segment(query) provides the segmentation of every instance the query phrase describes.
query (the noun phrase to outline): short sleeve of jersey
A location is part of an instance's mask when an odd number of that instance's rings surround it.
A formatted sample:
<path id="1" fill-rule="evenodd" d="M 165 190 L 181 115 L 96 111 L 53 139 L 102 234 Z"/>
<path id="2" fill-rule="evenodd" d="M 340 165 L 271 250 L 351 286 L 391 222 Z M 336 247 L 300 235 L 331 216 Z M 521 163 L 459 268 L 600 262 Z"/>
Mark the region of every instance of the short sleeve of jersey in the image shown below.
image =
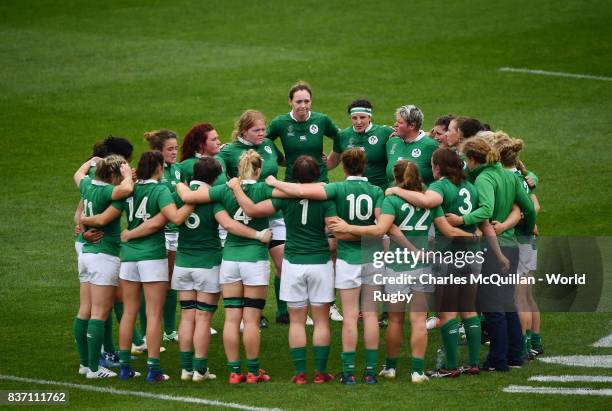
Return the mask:
<path id="1" fill-rule="evenodd" d="M 277 122 L 276 120 L 272 120 L 272 121 L 269 125 L 266 131 L 266 138 L 268 138 L 271 140 L 275 140 L 279 135 L 277 128 Z"/>
<path id="2" fill-rule="evenodd" d="M 209 196 L 211 201 L 214 202 L 220 202 L 226 189 L 226 185 L 218 185 L 220 186 L 215 186 L 211 188 L 209 188 Z"/>
<path id="3" fill-rule="evenodd" d="M 83 197 L 87 189 L 91 184 L 91 178 L 87 177 L 86 177 L 82 179 L 79 184 L 79 188 L 80 196 Z"/>
<path id="4" fill-rule="evenodd" d="M 337 183 L 331 183 L 323 186 L 325 192 L 328 200 L 329 199 L 335 198 L 337 191 Z"/>
<path id="5" fill-rule="evenodd" d="M 444 212 L 441 207 L 442 206 L 438 206 L 434 208 L 431 211 L 434 219 L 439 217 L 443 217 L 444 216 Z"/>
<path id="6" fill-rule="evenodd" d="M 335 204 L 335 202 L 329 201 L 325 201 L 323 205 L 323 206 L 325 210 L 325 217 L 333 217 L 337 216 L 337 210 Z"/>
<path id="7" fill-rule="evenodd" d="M 338 138 L 339 130 L 338 128 L 329 117 L 326 117 L 326 126 L 325 135 L 334 139 L 334 143 Z"/>
<path id="8" fill-rule="evenodd" d="M 286 200 L 284 199 L 276 198 L 272 198 L 272 204 L 275 210 L 277 211 L 283 209 L 285 204 L 286 204 Z"/>
<path id="9" fill-rule="evenodd" d="M 213 205 L 213 213 L 216 214 L 219 212 L 224 211 L 225 211 L 225 209 L 223 205 L 221 203 L 217 202 Z"/>
<path id="10" fill-rule="evenodd" d="M 427 187 L 427 190 L 429 190 L 433 191 L 437 193 L 444 198 L 444 191 L 442 186 L 442 182 L 439 180 L 437 180 L 433 182 Z"/>
<path id="11" fill-rule="evenodd" d="M 377 187 L 374 193 L 376 197 L 375 198 L 374 204 L 374 208 L 381 208 L 385 197 L 384 198 L 384 194 L 381 188 Z"/>
<path id="12" fill-rule="evenodd" d="M 168 187 L 159 185 L 160 189 L 159 187 L 158 205 L 160 210 L 165 207 L 171 204 L 174 204 L 174 199 L 173 201 L 172 195 Z"/>
<path id="13" fill-rule="evenodd" d="M 177 194 L 179 193 L 174 192 L 172 195 L 174 202 L 178 208 L 182 207 L 184 204 L 179 195 Z"/>
<path id="14" fill-rule="evenodd" d="M 391 197 L 385 197 L 383 201 L 382 200 L 381 214 L 386 214 L 396 216 L 396 211 L 391 199 Z"/>
<path id="15" fill-rule="evenodd" d="M 333 152 L 340 153 L 342 153 L 341 142 L 340 143 L 341 138 L 341 134 L 340 134 L 336 136 L 333 141 Z"/>
<path id="16" fill-rule="evenodd" d="M 265 184 L 264 184 L 262 189 L 262 193 L 267 199 L 272 198 L 273 188 Z"/>
<path id="17" fill-rule="evenodd" d="M 102 195 L 100 199 L 102 202 L 107 203 L 112 202 L 112 195 L 114 187 L 113 185 L 104 185 L 102 189 Z"/>

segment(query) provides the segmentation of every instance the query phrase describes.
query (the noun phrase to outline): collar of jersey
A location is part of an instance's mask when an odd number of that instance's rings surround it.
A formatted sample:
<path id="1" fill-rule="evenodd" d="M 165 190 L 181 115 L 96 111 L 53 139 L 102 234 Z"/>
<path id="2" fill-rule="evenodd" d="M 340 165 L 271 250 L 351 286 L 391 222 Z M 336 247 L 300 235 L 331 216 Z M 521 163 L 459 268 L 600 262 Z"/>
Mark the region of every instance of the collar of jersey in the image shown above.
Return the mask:
<path id="1" fill-rule="evenodd" d="M 509 169 L 509 170 L 515 173 L 517 173 L 519 171 L 517 167 L 516 166 Z"/>
<path id="2" fill-rule="evenodd" d="M 372 129 L 373 125 L 373 124 L 371 121 L 370 123 L 366 129 L 365 129 L 363 133 L 358 133 L 355 129 L 353 125 L 352 128 L 355 133 L 361 134 L 364 134 L 368 132 Z"/>
<path id="3" fill-rule="evenodd" d="M 347 176 L 346 180 L 349 181 L 368 181 L 368 178 L 363 176 Z"/>
<path id="4" fill-rule="evenodd" d="M 245 185 L 250 184 L 254 184 L 257 182 L 254 180 L 243 180 L 242 179 L 241 184 Z"/>
<path id="5" fill-rule="evenodd" d="M 237 141 L 238 141 L 243 144 L 247 146 L 254 146 L 254 144 L 246 140 L 239 136 L 237 137 Z"/>
<path id="6" fill-rule="evenodd" d="M 92 178 L 91 184 L 101 186 L 105 186 L 110 184 L 107 183 L 99 180 L 93 179 Z"/>
<path id="7" fill-rule="evenodd" d="M 294 116 L 292 111 L 290 111 L 289 114 L 292 119 L 297 122 L 301 122 L 297 120 L 296 120 Z M 308 114 L 307 118 L 302 122 L 304 122 L 308 121 L 310 119 L 311 115 L 311 111 L 309 111 Z"/>
<path id="8" fill-rule="evenodd" d="M 138 180 L 137 184 L 157 184 L 158 182 L 157 180 L 153 179 L 147 179 L 145 180 Z"/>
<path id="9" fill-rule="evenodd" d="M 403 141 L 407 144 L 409 144 L 414 143 L 419 141 L 428 135 L 422 130 L 421 131 L 420 129 L 419 134 L 415 139 L 410 142 L 407 142 Z"/>
<path id="10" fill-rule="evenodd" d="M 199 159 L 200 158 L 202 158 L 206 156 L 200 153 L 196 152 L 195 155 L 195 157 Z"/>
<path id="11" fill-rule="evenodd" d="M 200 186 L 204 185 L 207 186 L 208 184 L 204 182 L 197 180 L 191 180 L 189 184 L 190 185 L 195 185 Z"/>

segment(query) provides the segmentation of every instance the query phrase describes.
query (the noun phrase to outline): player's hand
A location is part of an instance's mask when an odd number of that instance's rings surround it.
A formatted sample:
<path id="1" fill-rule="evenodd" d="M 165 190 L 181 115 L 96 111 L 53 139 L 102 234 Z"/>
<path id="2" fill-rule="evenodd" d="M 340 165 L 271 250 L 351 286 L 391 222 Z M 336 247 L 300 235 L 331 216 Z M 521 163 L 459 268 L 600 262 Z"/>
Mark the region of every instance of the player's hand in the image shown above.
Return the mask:
<path id="1" fill-rule="evenodd" d="M 539 231 L 537 225 L 535 225 L 533 230 L 533 234 L 536 236 L 539 236 Z"/>
<path id="2" fill-rule="evenodd" d="M 270 175 L 267 178 L 266 176 L 265 183 L 268 185 L 272 187 L 276 187 L 276 185 L 278 181 L 274 176 Z"/>
<path id="3" fill-rule="evenodd" d="M 450 224 L 455 227 L 458 226 L 463 225 L 463 217 L 458 216 L 452 213 L 446 213 L 445 216 Z"/>
<path id="4" fill-rule="evenodd" d="M 227 182 L 228 187 L 234 191 L 240 187 L 240 179 L 236 177 L 232 178 Z"/>
<path id="5" fill-rule="evenodd" d="M 136 182 L 138 180 L 136 172 L 136 169 L 134 168 L 131 169 L 132 178 L 133 182 Z"/>
<path id="6" fill-rule="evenodd" d="M 94 228 L 91 228 L 83 232 L 83 237 L 87 242 L 91 243 L 95 243 L 99 241 L 104 236 L 103 232 L 98 230 Z"/>
<path id="7" fill-rule="evenodd" d="M 75 225 L 75 231 L 74 229 L 75 236 L 78 236 L 82 231 L 81 226 L 78 224 Z"/>
<path id="8" fill-rule="evenodd" d="M 126 242 L 130 241 L 131 237 L 131 234 L 129 230 L 125 229 L 121 232 L 121 240 L 122 242 Z"/>
<path id="9" fill-rule="evenodd" d="M 95 165 L 103 160 L 103 158 L 97 156 L 93 156 L 95 157 L 90 158 L 90 166 L 94 166 Z"/>
<path id="10" fill-rule="evenodd" d="M 390 187 L 385 190 L 385 196 L 389 196 L 392 195 L 397 194 L 397 187 Z"/>
<path id="11" fill-rule="evenodd" d="M 348 233 L 349 231 L 349 224 L 345 221 L 342 219 L 338 217 L 337 220 L 332 221 L 329 225 L 330 229 L 332 232 L 343 233 Z"/>
<path id="12" fill-rule="evenodd" d="M 498 261 L 500 265 L 500 269 L 501 273 L 505 273 L 509 271 L 510 267 L 510 261 L 509 261 L 502 252 L 501 254 L 497 256 Z"/>
<path id="13" fill-rule="evenodd" d="M 532 177 L 530 176 L 525 176 L 524 178 L 529 188 L 533 190 L 536 186 L 536 185 Z"/>
<path id="14" fill-rule="evenodd" d="M 130 176 L 133 180 L 134 175 L 132 174 L 132 170 L 128 163 L 123 163 L 120 167 L 120 171 L 123 178 L 130 178 Z"/>
<path id="15" fill-rule="evenodd" d="M 506 229 L 504 225 L 498 221 L 497 220 L 493 220 L 491 223 L 492 226 L 497 236 L 503 233 Z"/>
<path id="16" fill-rule="evenodd" d="M 258 232 L 257 235 L 257 239 L 263 243 L 269 243 L 272 239 L 272 232 L 269 228 Z"/>

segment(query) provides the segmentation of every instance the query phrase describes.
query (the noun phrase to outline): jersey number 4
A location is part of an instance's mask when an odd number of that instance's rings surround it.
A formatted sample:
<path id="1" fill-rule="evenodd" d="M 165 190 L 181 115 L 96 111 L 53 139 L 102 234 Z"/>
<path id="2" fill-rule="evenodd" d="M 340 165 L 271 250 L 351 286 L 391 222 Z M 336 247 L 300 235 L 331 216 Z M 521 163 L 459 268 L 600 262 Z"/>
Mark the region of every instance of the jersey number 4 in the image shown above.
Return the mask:
<path id="1" fill-rule="evenodd" d="M 233 217 L 234 220 L 239 221 L 246 225 L 248 225 L 252 218 L 245 214 L 241 207 L 240 207 L 235 213 Z"/>
<path id="2" fill-rule="evenodd" d="M 146 221 L 151 216 L 147 212 L 146 208 L 148 199 L 145 195 L 140 203 L 134 214 L 134 201 L 133 197 L 129 197 L 126 201 L 128 204 L 129 211 L 128 216 L 128 221 L 131 222 L 136 218 Z"/>

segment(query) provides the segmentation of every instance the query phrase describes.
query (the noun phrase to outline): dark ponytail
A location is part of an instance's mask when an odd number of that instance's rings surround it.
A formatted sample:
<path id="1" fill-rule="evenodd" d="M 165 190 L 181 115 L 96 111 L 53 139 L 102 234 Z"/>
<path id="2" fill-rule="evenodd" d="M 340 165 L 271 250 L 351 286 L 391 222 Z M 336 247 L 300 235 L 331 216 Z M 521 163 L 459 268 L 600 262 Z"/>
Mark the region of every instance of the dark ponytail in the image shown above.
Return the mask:
<path id="1" fill-rule="evenodd" d="M 137 178 L 141 180 L 146 180 L 151 178 L 155 173 L 159 167 L 163 167 L 164 162 L 162 153 L 157 150 L 143 152 L 139 160 L 136 172 Z"/>

